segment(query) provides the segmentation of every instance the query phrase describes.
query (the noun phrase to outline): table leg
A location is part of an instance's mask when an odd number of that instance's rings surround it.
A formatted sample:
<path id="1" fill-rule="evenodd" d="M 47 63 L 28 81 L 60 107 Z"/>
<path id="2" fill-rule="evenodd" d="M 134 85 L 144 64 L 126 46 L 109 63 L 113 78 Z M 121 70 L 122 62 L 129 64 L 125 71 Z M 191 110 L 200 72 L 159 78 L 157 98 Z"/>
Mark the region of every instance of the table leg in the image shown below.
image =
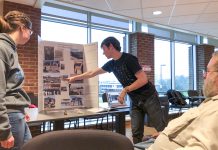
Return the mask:
<path id="1" fill-rule="evenodd" d="M 64 120 L 56 120 L 55 122 L 54 120 L 54 125 L 53 129 L 54 131 L 59 130 L 64 130 Z"/>
<path id="2" fill-rule="evenodd" d="M 115 123 L 115 128 L 116 132 L 121 134 L 124 135 L 126 134 L 125 123 L 125 113 L 123 112 L 119 112 L 121 113 L 117 113 L 115 117 L 116 117 L 115 120 L 116 118 Z"/>

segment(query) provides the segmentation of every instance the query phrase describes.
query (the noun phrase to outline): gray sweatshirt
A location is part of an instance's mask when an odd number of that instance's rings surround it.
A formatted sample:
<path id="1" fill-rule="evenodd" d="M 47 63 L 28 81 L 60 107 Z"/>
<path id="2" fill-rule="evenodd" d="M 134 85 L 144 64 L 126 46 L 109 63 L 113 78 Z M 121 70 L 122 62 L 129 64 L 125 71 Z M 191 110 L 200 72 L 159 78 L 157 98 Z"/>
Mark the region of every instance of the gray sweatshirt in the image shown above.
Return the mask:
<path id="1" fill-rule="evenodd" d="M 22 91 L 22 86 L 24 79 L 24 75 L 23 71 L 20 66 L 18 60 L 18 55 L 16 50 L 16 46 L 14 42 L 8 35 L 4 33 L 0 33 L 0 141 L 5 140 L 11 136 L 12 134 L 10 129 L 11 127 L 9 122 L 8 113 L 15 112 L 24 112 L 24 107 L 26 107 L 30 104 L 30 100 L 25 91 L 23 89 Z"/>

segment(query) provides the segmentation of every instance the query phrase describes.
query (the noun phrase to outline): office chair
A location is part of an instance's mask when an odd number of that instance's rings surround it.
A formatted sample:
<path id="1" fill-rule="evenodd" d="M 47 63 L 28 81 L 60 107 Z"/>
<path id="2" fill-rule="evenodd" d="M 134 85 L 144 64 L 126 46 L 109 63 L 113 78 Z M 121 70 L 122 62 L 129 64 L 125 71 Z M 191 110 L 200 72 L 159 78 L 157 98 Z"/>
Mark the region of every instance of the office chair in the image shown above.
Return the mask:
<path id="1" fill-rule="evenodd" d="M 86 121 L 92 122 L 95 121 L 96 123 L 96 129 L 101 128 L 99 129 L 104 129 L 103 123 L 104 119 L 104 117 L 108 117 L 108 116 L 104 114 L 100 116 L 99 115 L 87 117 L 84 118 L 84 128 L 88 128 L 86 126 Z M 108 102 L 108 92 L 107 94 L 106 92 L 102 94 L 102 100 L 104 103 Z M 107 127 L 108 125 L 108 118 L 107 120 Z"/>
<path id="2" fill-rule="evenodd" d="M 20 150 L 134 150 L 134 148 L 132 142 L 126 137 L 120 134 L 114 132 L 103 130 L 94 130 L 82 129 L 79 129 L 75 130 L 63 130 L 50 132 L 39 135 L 35 137 L 29 141 L 25 144 L 23 146 Z"/>
<path id="3" fill-rule="evenodd" d="M 198 91 L 196 90 L 188 90 L 188 94 L 190 103 L 192 107 L 195 106 L 201 105 L 200 104 L 205 98 L 206 97 L 200 96 L 200 95 Z"/>

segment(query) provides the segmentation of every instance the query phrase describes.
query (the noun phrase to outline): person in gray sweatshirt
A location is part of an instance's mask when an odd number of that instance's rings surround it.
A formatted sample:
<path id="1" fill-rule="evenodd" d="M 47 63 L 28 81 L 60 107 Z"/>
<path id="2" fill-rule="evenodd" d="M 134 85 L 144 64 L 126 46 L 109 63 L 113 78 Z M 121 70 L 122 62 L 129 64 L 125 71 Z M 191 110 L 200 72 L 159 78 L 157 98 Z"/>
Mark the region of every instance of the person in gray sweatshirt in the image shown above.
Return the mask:
<path id="1" fill-rule="evenodd" d="M 25 142 L 32 138 L 31 134 L 26 122 L 25 118 L 24 108 L 30 104 L 30 99 L 26 93 L 22 88 L 24 80 L 24 74 L 22 69 L 18 61 L 17 45 L 22 45 L 26 43 L 30 38 L 31 34 L 33 33 L 32 28 L 32 24 L 29 17 L 25 14 L 19 11 L 9 11 L 4 17 L 0 17 L 0 150 L 10 149 L 11 150 L 19 150 Z"/>

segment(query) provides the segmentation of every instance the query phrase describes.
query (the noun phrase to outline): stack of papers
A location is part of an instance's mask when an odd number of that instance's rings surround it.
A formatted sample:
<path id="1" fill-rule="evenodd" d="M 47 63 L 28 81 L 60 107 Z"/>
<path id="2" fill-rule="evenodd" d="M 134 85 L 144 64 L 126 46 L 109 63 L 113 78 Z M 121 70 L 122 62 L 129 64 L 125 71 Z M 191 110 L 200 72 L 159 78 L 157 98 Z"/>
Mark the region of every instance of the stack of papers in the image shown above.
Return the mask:
<path id="1" fill-rule="evenodd" d="M 91 108 L 87 110 L 87 111 L 95 113 L 104 112 L 109 110 L 105 108 Z"/>

